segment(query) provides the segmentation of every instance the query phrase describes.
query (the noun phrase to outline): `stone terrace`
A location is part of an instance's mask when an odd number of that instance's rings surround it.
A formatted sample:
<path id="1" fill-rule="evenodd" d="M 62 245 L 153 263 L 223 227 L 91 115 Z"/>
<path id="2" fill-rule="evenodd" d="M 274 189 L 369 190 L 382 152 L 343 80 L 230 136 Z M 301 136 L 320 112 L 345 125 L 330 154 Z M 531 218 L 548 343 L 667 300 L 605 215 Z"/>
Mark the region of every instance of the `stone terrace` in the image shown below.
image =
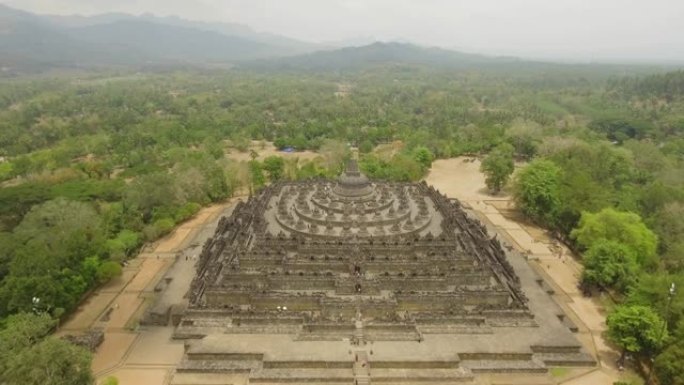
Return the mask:
<path id="1" fill-rule="evenodd" d="M 521 254 L 505 251 L 496 235 L 492 235 L 457 202 L 450 200 L 426 184 L 370 182 L 352 162 L 338 181 L 287 182 L 273 185 L 236 207 L 231 217 L 221 219 L 215 236 L 204 245 L 188 297 L 190 304 L 178 321 L 174 337 L 186 341 L 185 355 L 173 383 L 182 384 L 187 375 L 221 373 L 254 383 L 304 382 L 315 383 L 452 383 L 472 380 L 475 373 L 547 372 L 547 366 L 590 366 L 594 364 L 572 334 L 572 327 Z"/>

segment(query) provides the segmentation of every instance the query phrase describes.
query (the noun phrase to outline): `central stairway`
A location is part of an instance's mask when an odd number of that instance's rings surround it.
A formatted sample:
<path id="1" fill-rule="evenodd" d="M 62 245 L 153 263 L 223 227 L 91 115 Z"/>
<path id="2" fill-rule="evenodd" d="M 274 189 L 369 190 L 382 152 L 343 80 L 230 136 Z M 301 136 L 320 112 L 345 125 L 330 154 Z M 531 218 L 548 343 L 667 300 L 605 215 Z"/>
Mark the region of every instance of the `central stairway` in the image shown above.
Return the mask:
<path id="1" fill-rule="evenodd" d="M 355 360 L 353 368 L 354 373 L 355 385 L 365 385 L 371 383 L 370 374 L 370 365 L 367 354 L 365 350 L 360 350 L 355 352 Z"/>

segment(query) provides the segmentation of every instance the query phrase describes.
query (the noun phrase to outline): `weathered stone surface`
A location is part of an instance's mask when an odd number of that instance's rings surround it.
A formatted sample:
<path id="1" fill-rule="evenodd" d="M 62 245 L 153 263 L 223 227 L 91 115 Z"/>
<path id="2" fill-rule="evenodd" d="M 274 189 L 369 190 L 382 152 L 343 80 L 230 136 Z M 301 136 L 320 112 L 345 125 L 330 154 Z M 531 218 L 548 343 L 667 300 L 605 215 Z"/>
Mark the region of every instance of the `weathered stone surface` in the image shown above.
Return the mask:
<path id="1" fill-rule="evenodd" d="M 418 362 L 435 362 L 456 368 L 468 378 L 470 371 L 546 371 L 545 362 L 591 363 L 558 315 L 560 311 L 538 284 L 532 271 L 520 257 L 513 266 L 496 235 L 490 235 L 486 227 L 468 214 L 459 204 L 425 184 L 370 182 L 353 162 L 338 181 L 283 182 L 270 186 L 236 207 L 231 216 L 220 220 L 215 236 L 206 242 L 197 265 L 197 275 L 188 294 L 189 302 L 174 336 L 188 340 L 188 353 L 179 370 L 225 372 L 247 369 L 255 380 L 268 374 L 287 377 L 288 367 L 264 370 L 274 361 L 291 362 L 295 379 L 317 362 L 329 362 L 330 377 L 345 378 L 353 373 L 331 363 L 346 359 L 342 354 L 326 359 L 322 349 L 344 351 L 344 346 L 362 347 L 375 342 L 387 367 L 405 367 L 410 378 L 410 368 L 431 368 Z M 410 344 L 401 349 L 424 352 L 417 356 L 382 348 L 393 344 Z M 268 335 L 279 335 L 279 346 L 268 346 Z M 459 354 L 467 355 L 469 364 L 459 367 Z M 325 364 L 313 377 L 325 376 Z M 294 351 L 290 349 L 312 350 L 309 354 Z M 224 344 L 224 335 L 235 336 Z"/>
<path id="2" fill-rule="evenodd" d="M 92 329 L 82 334 L 76 335 L 67 335 L 63 336 L 63 339 L 70 342 L 74 344 L 85 348 L 92 352 L 94 352 L 97 348 L 104 340 L 104 332 L 101 330 Z"/>

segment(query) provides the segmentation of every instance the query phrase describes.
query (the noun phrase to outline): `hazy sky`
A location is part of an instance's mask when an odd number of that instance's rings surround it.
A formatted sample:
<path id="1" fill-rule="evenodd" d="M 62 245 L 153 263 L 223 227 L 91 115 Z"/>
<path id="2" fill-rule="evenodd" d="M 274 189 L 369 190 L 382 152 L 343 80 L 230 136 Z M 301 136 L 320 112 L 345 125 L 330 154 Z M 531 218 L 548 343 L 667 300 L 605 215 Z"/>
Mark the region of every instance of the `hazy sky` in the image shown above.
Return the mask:
<path id="1" fill-rule="evenodd" d="M 7 5 L 39 13 L 71 14 L 75 13 L 88 15 L 107 12 L 152 13 L 159 15 L 176 15 L 188 19 L 237 22 L 249 25 L 256 30 L 277 33 L 307 41 L 334 41 L 372 37 L 381 40 L 402 40 L 480 53 L 583 61 L 624 60 L 663 60 L 684 62 L 684 0 L 0 0 Z"/>

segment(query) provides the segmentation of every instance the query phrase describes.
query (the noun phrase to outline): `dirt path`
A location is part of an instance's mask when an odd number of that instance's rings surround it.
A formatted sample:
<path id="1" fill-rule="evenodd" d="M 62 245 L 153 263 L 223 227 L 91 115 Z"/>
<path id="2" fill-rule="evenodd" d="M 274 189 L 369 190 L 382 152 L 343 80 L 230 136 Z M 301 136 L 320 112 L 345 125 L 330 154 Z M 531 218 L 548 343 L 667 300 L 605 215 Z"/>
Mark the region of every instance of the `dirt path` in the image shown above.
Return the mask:
<path id="1" fill-rule="evenodd" d="M 492 196 L 487 193 L 483 175 L 479 172 L 480 162 L 473 158 L 461 157 L 435 161 L 429 174 L 424 180 L 448 196 L 459 199 L 465 206 L 469 206 L 482 220 L 494 227 L 513 245 L 521 251 L 528 254 L 531 266 L 554 288 L 556 300 L 578 327 L 577 337 L 585 347 L 600 363 L 595 369 L 585 370 L 568 370 L 564 375 L 552 378 L 554 383 L 569 385 L 612 385 L 614 381 L 625 380 L 633 381 L 639 378 L 632 373 L 619 372 L 614 364 L 618 354 L 608 346 L 601 334 L 606 330 L 605 317 L 602 305 L 594 299 L 584 297 L 577 288 L 582 268 L 570 251 L 550 238 L 544 230 L 526 222 L 514 208 L 510 196 L 503 194 Z M 490 383 L 500 383 L 494 378 Z M 511 375 L 507 378 L 502 381 L 510 381 Z"/>
<path id="2" fill-rule="evenodd" d="M 183 356 L 183 344 L 171 341 L 172 327 L 137 327 L 140 317 L 156 296 L 154 288 L 172 266 L 182 276 L 185 286 L 190 284 L 186 276 L 191 276 L 195 266 L 191 259 L 180 256 L 195 256 L 207 237 L 212 234 L 220 216 L 231 210 L 238 198 L 225 203 L 211 206 L 203 209 L 191 219 L 178 227 L 169 235 L 150 245 L 145 246 L 141 253 L 125 267 L 122 276 L 105 285 L 92 294 L 60 328 L 58 334 L 77 334 L 96 327 L 105 332 L 105 339 L 95 352 L 92 365 L 93 372 L 99 380 L 110 375 L 117 376 L 121 385 L 162 385 L 168 383 L 172 372 Z"/>

